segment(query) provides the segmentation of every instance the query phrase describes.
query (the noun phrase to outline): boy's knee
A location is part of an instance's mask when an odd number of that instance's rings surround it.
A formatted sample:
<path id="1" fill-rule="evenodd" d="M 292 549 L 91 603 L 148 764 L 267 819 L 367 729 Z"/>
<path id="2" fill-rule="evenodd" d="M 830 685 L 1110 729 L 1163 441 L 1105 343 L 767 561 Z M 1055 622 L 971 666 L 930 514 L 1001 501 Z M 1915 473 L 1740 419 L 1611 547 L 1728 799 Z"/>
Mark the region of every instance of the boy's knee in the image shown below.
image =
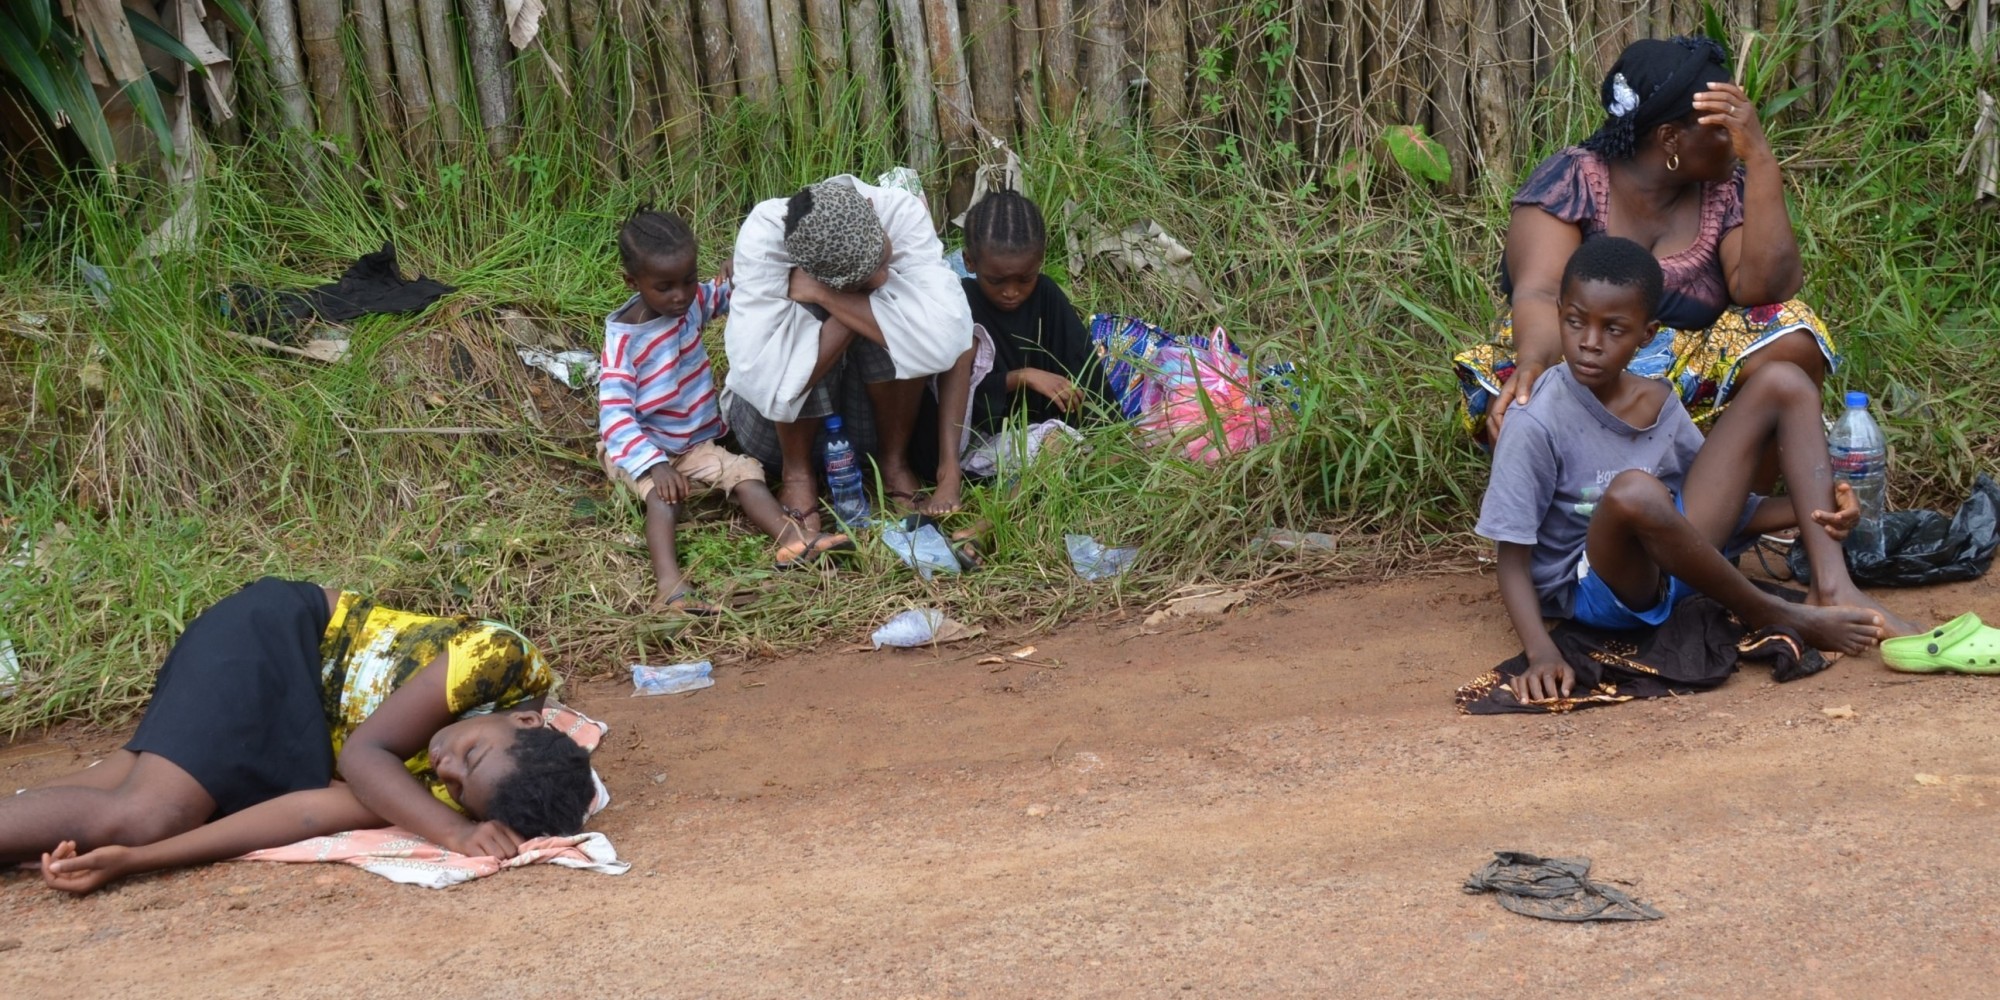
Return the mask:
<path id="1" fill-rule="evenodd" d="M 1663 482 L 1652 474 L 1639 470 L 1627 470 L 1618 474 L 1607 484 L 1600 502 L 1600 509 L 1608 509 L 1627 518 L 1631 518 L 1674 511 L 1673 495 Z"/>

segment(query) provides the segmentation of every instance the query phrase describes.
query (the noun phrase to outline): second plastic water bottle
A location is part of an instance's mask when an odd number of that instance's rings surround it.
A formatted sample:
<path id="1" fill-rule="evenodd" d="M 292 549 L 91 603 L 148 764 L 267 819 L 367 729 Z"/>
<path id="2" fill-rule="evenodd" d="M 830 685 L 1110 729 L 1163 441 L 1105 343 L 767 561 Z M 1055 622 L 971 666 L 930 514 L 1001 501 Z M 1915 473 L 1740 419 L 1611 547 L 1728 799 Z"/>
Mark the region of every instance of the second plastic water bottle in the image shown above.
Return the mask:
<path id="1" fill-rule="evenodd" d="M 836 414 L 827 417 L 824 462 L 825 473 L 831 495 L 830 504 L 835 517 L 845 526 L 858 526 L 866 521 L 870 512 L 860 461 L 843 431 L 841 418 Z"/>
<path id="2" fill-rule="evenodd" d="M 1853 555 L 1878 560 L 1884 556 L 1882 525 L 1886 496 L 1886 444 L 1883 434 L 1870 415 L 1867 393 L 1849 391 L 1845 397 L 1845 410 L 1828 435 L 1831 466 L 1836 483 L 1844 481 L 1850 485 L 1861 512 L 1860 520 L 1846 540 L 1846 549 Z"/>

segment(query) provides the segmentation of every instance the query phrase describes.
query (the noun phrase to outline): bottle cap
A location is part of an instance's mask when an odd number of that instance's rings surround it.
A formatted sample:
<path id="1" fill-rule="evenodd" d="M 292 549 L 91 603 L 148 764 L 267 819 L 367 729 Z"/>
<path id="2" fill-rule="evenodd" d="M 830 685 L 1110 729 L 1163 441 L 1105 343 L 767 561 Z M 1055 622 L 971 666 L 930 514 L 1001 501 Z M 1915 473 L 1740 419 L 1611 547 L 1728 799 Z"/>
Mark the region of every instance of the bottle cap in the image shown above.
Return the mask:
<path id="1" fill-rule="evenodd" d="M 842 422 L 841 417 L 837 414 L 831 414 L 826 417 L 825 423 L 826 429 L 830 432 L 840 432 L 842 429 Z"/>
<path id="2" fill-rule="evenodd" d="M 1845 395 L 1845 407 L 1852 409 L 1866 409 L 1869 403 L 1869 397 L 1867 393 L 1859 391 L 1848 391 Z"/>

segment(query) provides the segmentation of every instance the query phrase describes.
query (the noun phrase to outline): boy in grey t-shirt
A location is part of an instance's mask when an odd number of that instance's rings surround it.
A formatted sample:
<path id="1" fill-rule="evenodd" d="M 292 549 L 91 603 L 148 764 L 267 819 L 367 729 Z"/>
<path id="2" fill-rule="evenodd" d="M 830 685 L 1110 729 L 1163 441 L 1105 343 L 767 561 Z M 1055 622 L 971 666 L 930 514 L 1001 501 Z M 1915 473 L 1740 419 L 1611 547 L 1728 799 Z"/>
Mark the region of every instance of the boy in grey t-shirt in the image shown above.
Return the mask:
<path id="1" fill-rule="evenodd" d="M 1574 676 L 1544 627 L 1543 616 L 1570 617 L 1597 628 L 1630 629 L 1658 626 L 1681 598 L 1698 591 L 1717 600 L 1752 627 L 1785 626 L 1818 649 L 1858 653 L 1886 635 L 1917 631 L 1860 591 L 1848 577 L 1839 542 L 1859 517 L 1850 493 L 1833 489 L 1817 385 L 1797 366 L 1773 361 L 1739 391 L 1705 442 L 1666 383 L 1624 371 L 1633 356 L 1659 329 L 1653 319 L 1662 291 L 1662 273 L 1651 251 L 1623 238 L 1601 237 L 1583 243 L 1565 266 L 1558 301 L 1565 360 L 1538 379 L 1528 400 L 1510 409 L 1495 447 L 1493 469 L 1476 531 L 1498 543 L 1500 593 L 1530 661 L 1512 690 L 1523 703 L 1569 697 Z M 1814 584 L 1806 605 L 1795 605 L 1755 587 L 1721 552 L 1734 536 L 1796 526 L 1811 564 Z M 1748 487 L 1758 459 L 1775 442 L 1791 501 L 1753 504 Z"/>

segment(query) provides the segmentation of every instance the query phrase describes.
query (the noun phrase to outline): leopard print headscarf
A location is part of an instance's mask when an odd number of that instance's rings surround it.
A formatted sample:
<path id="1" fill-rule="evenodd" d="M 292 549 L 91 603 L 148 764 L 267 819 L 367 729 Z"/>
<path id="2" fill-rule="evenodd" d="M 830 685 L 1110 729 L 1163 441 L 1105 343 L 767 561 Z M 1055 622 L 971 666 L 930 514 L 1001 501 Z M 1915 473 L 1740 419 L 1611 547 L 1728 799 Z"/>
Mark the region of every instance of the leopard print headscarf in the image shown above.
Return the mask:
<path id="1" fill-rule="evenodd" d="M 870 203 L 846 179 L 834 178 L 817 183 L 792 196 L 785 220 L 785 248 L 795 264 L 810 275 L 833 289 L 849 289 L 862 283 L 882 265 L 886 231 Z"/>

